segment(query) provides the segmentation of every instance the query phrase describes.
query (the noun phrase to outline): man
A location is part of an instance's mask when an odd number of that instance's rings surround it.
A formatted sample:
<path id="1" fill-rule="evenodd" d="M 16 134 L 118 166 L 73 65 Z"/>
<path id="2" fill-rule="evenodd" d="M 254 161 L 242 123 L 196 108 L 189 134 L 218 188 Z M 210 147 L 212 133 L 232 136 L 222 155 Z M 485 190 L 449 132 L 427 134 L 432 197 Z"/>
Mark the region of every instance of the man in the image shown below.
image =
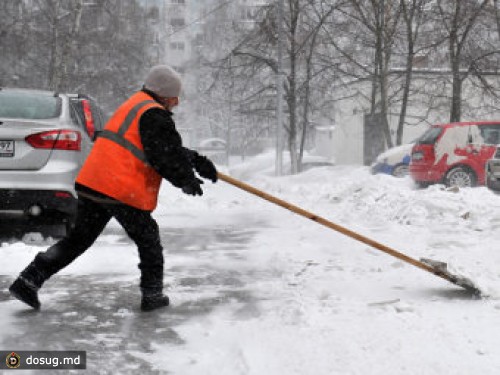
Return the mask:
<path id="1" fill-rule="evenodd" d="M 196 177 L 193 169 L 202 177 L 217 182 L 217 172 L 212 162 L 194 151 L 182 147 L 182 141 L 172 118 L 172 109 L 178 105 L 181 83 L 179 75 L 168 66 L 160 65 L 152 68 L 147 76 L 142 90 L 136 93 L 119 107 L 106 125 L 96 141 L 76 180 L 76 190 L 78 194 L 78 211 L 74 227 L 67 236 L 44 252 L 40 252 L 9 288 L 12 295 L 35 309 L 41 309 L 37 291 L 47 279 L 68 265 L 89 248 L 104 229 L 109 220 L 114 217 L 138 247 L 140 261 L 139 266 L 141 272 L 140 287 L 142 295 L 141 309 L 146 312 L 169 305 L 169 298 L 163 294 L 163 257 L 158 225 L 151 215 L 156 206 L 161 182 L 163 177 L 188 195 L 203 195 L 200 185 L 202 181 Z"/>

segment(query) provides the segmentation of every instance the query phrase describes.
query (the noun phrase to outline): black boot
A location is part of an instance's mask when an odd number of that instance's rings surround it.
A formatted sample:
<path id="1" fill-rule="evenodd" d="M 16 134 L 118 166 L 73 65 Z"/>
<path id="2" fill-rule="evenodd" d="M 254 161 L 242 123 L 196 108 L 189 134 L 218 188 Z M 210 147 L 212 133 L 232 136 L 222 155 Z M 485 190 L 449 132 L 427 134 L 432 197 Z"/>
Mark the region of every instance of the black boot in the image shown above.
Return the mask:
<path id="1" fill-rule="evenodd" d="M 36 310 L 39 310 L 41 305 L 38 296 L 38 291 L 47 278 L 35 265 L 32 261 L 20 275 L 9 288 L 10 295 L 27 304 Z"/>
<path id="2" fill-rule="evenodd" d="M 36 310 L 39 310 L 41 305 L 38 298 L 38 288 L 32 283 L 27 280 L 20 275 L 9 288 L 11 295 L 21 301 L 27 304 Z"/>
<path id="3" fill-rule="evenodd" d="M 151 290 L 144 288 L 141 289 L 142 293 L 141 310 L 144 311 L 151 311 L 160 308 L 167 307 L 169 304 L 169 300 L 168 296 L 164 295 L 161 289 L 155 289 Z"/>
<path id="4" fill-rule="evenodd" d="M 159 264 L 154 266 L 147 267 L 139 266 L 141 270 L 141 279 L 140 288 L 142 293 L 141 310 L 144 311 L 151 311 L 156 309 L 165 307 L 169 305 L 169 297 L 163 294 L 163 258 L 160 258 Z M 161 252 L 161 246 L 159 248 Z"/>

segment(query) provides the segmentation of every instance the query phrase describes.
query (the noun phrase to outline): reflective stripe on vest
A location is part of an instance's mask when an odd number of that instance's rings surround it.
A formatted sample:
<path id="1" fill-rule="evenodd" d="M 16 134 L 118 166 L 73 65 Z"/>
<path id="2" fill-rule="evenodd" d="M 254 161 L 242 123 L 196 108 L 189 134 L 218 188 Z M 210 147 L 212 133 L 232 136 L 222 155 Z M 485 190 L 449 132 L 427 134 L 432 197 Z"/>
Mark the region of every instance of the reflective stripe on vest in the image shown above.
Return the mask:
<path id="1" fill-rule="evenodd" d="M 129 112 L 123 122 L 119 127 L 116 133 L 109 130 L 104 130 L 100 132 L 99 137 L 105 138 L 116 143 L 129 151 L 137 158 L 143 162 L 147 164 L 147 160 L 143 151 L 126 139 L 124 137 L 125 134 L 129 129 L 138 113 L 143 106 L 148 104 L 152 104 L 157 103 L 153 100 L 147 100 L 139 103 L 134 106 Z"/>
<path id="2" fill-rule="evenodd" d="M 119 134 L 108 130 L 103 130 L 99 135 L 100 138 L 104 138 L 116 143 L 117 144 L 131 152 L 134 156 L 143 162 L 147 164 L 147 160 L 143 151 L 142 151 L 136 146 Z"/>
<path id="3" fill-rule="evenodd" d="M 127 115 L 123 122 L 120 126 L 117 133 L 123 136 L 128 130 L 137 114 L 142 107 L 147 104 L 154 104 L 157 102 L 153 100 L 146 100 L 139 103 L 133 107 Z"/>

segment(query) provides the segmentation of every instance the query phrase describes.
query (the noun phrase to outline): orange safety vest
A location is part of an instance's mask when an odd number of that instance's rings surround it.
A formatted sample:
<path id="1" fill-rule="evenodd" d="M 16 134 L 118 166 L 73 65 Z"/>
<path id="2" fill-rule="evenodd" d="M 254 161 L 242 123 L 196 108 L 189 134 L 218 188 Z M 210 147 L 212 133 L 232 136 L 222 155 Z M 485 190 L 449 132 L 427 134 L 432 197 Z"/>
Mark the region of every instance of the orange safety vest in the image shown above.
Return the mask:
<path id="1" fill-rule="evenodd" d="M 152 108 L 164 108 L 144 92 L 138 92 L 120 106 L 108 122 L 95 142 L 93 147 L 77 177 L 76 182 L 115 199 L 126 204 L 142 210 L 152 211 L 156 208 L 158 196 L 162 178 L 147 162 L 139 132 L 139 119 L 145 111 Z"/>

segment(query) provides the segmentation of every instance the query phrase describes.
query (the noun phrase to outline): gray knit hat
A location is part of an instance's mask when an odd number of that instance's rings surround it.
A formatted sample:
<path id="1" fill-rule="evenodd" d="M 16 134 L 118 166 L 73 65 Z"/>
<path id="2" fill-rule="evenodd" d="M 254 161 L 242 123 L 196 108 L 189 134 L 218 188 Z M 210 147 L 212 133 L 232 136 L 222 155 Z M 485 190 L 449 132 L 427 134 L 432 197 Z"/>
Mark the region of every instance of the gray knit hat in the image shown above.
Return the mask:
<path id="1" fill-rule="evenodd" d="M 169 97 L 179 97 L 181 90 L 181 76 L 170 67 L 166 65 L 159 65 L 152 67 L 147 76 L 143 87 L 149 90 L 162 97 L 168 98 Z"/>

